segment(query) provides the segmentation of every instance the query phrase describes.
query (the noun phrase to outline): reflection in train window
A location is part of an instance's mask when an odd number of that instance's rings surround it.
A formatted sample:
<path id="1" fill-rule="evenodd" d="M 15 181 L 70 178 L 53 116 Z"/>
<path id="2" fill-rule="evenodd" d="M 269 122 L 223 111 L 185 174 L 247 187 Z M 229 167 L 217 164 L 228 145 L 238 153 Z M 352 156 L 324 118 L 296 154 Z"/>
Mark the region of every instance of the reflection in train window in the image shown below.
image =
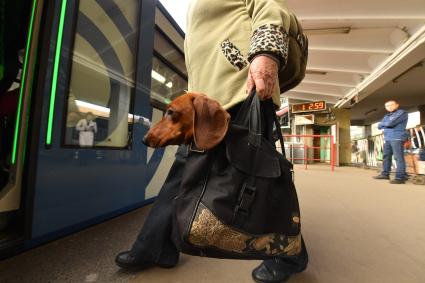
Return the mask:
<path id="1" fill-rule="evenodd" d="M 183 52 L 175 45 L 172 42 L 158 27 L 154 39 L 154 55 L 152 63 L 151 97 L 151 103 L 153 107 L 163 110 L 168 103 L 179 95 L 183 94 L 187 87 L 187 73 L 185 65 Z"/>
<path id="2" fill-rule="evenodd" d="M 152 78 L 151 87 L 151 100 L 152 106 L 163 110 L 168 103 L 175 98 L 180 95 L 184 93 L 187 88 L 187 82 L 182 76 L 177 73 L 166 64 L 158 59 L 159 58 L 154 57 L 153 60 Z"/>
<path id="3" fill-rule="evenodd" d="M 140 1 L 134 0 L 100 1 L 79 1 L 79 10 L 72 54 L 72 64 L 67 105 L 66 128 L 64 140 L 64 145 L 73 145 L 85 147 L 128 147 L 132 130 L 132 116 L 129 112 L 134 92 L 135 83 L 136 56 Z"/>
<path id="4" fill-rule="evenodd" d="M 154 39 L 154 49 L 156 53 L 157 53 L 173 66 L 180 72 L 182 73 L 184 77 L 187 77 L 187 72 L 185 63 L 184 54 L 173 42 L 158 26 L 156 29 Z"/>

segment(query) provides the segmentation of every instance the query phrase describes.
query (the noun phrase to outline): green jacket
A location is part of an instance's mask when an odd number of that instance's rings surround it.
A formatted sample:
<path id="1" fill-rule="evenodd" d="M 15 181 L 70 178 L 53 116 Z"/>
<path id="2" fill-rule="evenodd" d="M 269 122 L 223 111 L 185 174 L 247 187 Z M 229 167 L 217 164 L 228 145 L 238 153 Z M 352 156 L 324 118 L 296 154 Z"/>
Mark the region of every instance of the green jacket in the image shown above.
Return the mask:
<path id="1" fill-rule="evenodd" d="M 270 53 L 279 58 L 281 68 L 285 67 L 288 50 L 288 43 L 289 17 L 285 0 L 193 0 L 189 6 L 185 44 L 185 56 L 189 79 L 188 90 L 205 93 L 210 97 L 219 101 L 222 106 L 227 109 L 242 101 L 246 98 L 246 83 L 250 61 L 259 53 Z M 273 97 L 275 104 L 280 105 L 278 82 L 277 81 Z"/>

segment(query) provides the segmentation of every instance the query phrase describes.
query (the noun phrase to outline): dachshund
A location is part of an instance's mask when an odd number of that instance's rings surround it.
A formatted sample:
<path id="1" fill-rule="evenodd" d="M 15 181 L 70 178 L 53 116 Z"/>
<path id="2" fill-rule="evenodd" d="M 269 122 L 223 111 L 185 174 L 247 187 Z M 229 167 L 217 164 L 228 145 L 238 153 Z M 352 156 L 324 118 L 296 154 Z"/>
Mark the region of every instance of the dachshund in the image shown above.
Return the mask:
<path id="1" fill-rule="evenodd" d="M 193 142 L 197 149 L 202 150 L 209 150 L 219 144 L 221 140 L 225 137 L 230 119 L 230 115 L 222 107 L 218 102 L 201 93 L 189 92 L 174 99 L 167 107 L 163 118 L 149 130 L 143 139 L 144 144 L 151 147 L 163 147 L 170 145 L 190 144 Z"/>

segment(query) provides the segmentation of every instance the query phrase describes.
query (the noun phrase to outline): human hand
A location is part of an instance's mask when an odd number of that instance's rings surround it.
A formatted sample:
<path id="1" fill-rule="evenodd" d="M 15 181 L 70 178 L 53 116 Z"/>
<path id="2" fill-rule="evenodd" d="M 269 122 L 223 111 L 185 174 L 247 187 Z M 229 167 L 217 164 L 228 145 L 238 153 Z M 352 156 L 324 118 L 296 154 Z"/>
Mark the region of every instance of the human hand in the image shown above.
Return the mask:
<path id="1" fill-rule="evenodd" d="M 247 92 L 250 93 L 255 88 L 260 100 L 265 100 L 272 97 L 276 82 L 277 81 L 278 63 L 274 60 L 268 56 L 261 55 L 257 55 L 253 60 L 250 65 L 247 82 Z"/>

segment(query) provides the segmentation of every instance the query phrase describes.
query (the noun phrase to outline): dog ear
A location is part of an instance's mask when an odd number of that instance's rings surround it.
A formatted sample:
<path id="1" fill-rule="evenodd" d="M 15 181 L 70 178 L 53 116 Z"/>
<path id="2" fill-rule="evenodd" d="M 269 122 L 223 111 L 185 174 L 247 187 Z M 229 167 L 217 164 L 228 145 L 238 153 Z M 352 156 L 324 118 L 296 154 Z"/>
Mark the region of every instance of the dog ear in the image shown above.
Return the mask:
<path id="1" fill-rule="evenodd" d="M 208 150 L 214 147 L 221 142 L 227 132 L 230 116 L 217 101 L 210 99 L 205 95 L 196 95 L 193 101 L 193 104 L 195 112 L 193 131 L 194 139 L 197 148 L 204 150 Z"/>

